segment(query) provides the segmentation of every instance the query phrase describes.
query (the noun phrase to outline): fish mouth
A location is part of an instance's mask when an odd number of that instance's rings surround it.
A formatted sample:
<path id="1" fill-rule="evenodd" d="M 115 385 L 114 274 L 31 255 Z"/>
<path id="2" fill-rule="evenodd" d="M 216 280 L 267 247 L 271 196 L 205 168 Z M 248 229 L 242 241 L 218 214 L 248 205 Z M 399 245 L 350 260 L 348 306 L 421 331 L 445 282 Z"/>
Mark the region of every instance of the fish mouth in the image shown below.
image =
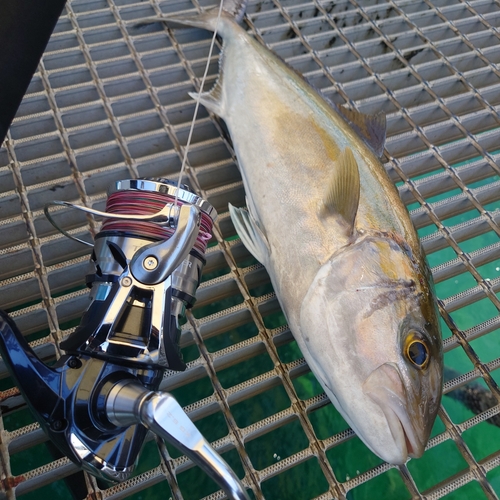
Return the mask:
<path id="1" fill-rule="evenodd" d="M 408 399 L 404 384 L 397 366 L 391 363 L 385 363 L 372 372 L 363 385 L 363 392 L 378 405 L 384 414 L 397 451 L 391 458 L 390 463 L 398 465 L 404 464 L 408 459 L 408 457 L 417 458 L 421 457 L 425 450 L 426 434 L 424 427 L 420 423 L 422 419 L 413 417 L 415 413 Z"/>

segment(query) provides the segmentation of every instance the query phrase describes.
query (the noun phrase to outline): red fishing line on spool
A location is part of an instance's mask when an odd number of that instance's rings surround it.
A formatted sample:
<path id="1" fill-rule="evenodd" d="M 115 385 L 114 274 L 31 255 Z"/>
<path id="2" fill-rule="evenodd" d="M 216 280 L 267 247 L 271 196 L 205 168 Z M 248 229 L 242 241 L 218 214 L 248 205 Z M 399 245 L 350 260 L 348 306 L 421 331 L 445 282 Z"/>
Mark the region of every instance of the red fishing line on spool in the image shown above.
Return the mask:
<path id="1" fill-rule="evenodd" d="M 135 190 L 124 190 L 115 192 L 109 196 L 106 205 L 106 212 L 117 214 L 140 215 L 152 215 L 162 210 L 166 204 L 170 203 L 175 204 L 175 197 L 165 193 L 149 191 Z M 130 233 L 135 235 L 158 240 L 165 240 L 171 237 L 175 229 L 167 225 L 160 225 L 153 222 L 130 220 L 112 219 L 108 218 L 103 221 L 101 231 L 117 231 Z M 195 248 L 204 255 L 208 242 L 211 238 L 211 232 L 213 223 L 211 218 L 201 210 L 201 217 L 200 230 L 195 244 Z M 179 198 L 178 205 L 184 204 Z"/>

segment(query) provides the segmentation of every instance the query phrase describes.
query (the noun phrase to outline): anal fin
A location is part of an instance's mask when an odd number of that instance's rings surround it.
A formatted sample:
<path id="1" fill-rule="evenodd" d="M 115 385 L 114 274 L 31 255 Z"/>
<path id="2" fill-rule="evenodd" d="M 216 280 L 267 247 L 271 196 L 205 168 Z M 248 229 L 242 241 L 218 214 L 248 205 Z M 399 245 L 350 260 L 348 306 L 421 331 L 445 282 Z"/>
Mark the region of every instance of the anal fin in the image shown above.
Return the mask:
<path id="1" fill-rule="evenodd" d="M 199 99 L 200 103 L 208 110 L 212 112 L 222 118 L 224 118 L 224 110 L 222 94 L 222 73 L 221 73 L 218 80 L 214 86 L 210 91 L 199 94 L 195 92 L 188 92 L 189 96 L 193 98 L 195 101 Z"/>

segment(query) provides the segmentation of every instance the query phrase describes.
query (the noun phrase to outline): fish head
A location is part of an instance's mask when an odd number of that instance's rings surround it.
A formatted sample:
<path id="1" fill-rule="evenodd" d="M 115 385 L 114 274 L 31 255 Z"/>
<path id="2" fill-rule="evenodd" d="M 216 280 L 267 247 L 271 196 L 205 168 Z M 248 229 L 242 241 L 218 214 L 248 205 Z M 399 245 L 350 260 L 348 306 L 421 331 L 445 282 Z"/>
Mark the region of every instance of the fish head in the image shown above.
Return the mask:
<path id="1" fill-rule="evenodd" d="M 422 259 L 416 259 L 407 245 L 393 235 L 382 233 L 362 236 L 333 255 L 319 270 L 302 303 L 300 317 L 301 346 L 306 359 L 331 400 L 357 434 L 373 452 L 389 463 L 402 465 L 410 457 L 420 457 L 424 452 L 439 406 L 442 390 L 442 347 L 438 318 L 429 270 Z"/>

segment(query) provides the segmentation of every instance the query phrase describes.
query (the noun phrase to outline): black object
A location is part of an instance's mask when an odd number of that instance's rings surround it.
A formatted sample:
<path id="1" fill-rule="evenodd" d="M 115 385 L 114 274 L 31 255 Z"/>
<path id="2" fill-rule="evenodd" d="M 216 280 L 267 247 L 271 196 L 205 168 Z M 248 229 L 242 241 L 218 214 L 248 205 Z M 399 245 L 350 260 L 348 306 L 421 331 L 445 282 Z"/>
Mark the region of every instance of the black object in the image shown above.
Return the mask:
<path id="1" fill-rule="evenodd" d="M 38 65 L 43 53 L 66 2 L 65 0 L 0 0 L 0 144 L 2 143 Z"/>
<path id="2" fill-rule="evenodd" d="M 145 388 L 157 390 L 164 370 L 146 370 L 122 366 L 99 359 L 86 356 L 77 357 L 69 355 L 62 356 L 53 367 L 49 367 L 39 360 L 23 337 L 16 325 L 5 312 L 0 311 L 0 351 L 12 376 L 36 418 L 53 443 L 73 461 L 92 474 L 107 479 L 123 480 L 130 474 L 148 430 L 142 425 L 132 425 L 128 427 L 118 427 L 110 425 L 104 413 L 104 402 L 100 400 L 105 384 L 111 385 L 120 380 L 130 379 L 139 381 Z M 94 460 L 84 460 L 89 455 L 94 455 Z M 99 380 L 99 385 L 94 385 L 95 380 Z"/>

